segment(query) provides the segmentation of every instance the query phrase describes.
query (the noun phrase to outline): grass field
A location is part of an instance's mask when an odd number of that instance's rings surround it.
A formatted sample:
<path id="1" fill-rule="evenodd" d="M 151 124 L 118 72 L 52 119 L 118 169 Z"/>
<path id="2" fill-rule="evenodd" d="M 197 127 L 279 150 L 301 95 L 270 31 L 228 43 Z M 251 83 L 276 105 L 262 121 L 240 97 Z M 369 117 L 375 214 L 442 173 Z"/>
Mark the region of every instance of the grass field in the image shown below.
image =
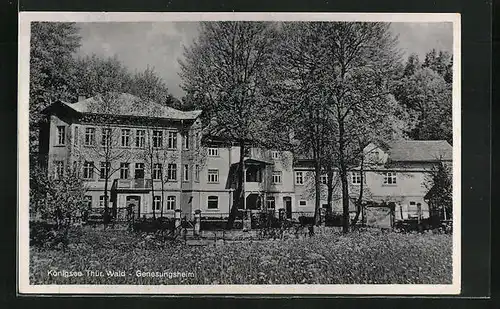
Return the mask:
<path id="1" fill-rule="evenodd" d="M 388 284 L 450 284 L 452 279 L 452 235 L 434 234 L 403 234 L 374 231 L 354 232 L 347 235 L 335 234 L 304 239 L 293 239 L 257 242 L 227 242 L 223 244 L 204 246 L 187 246 L 181 243 L 155 243 L 131 232 L 88 228 L 72 233 L 67 250 L 43 249 L 34 247 L 30 249 L 30 284 L 239 284 Z M 163 276 L 143 276 L 144 272 L 160 272 Z M 78 276 L 63 276 L 63 270 Z M 119 272 L 120 276 L 109 276 L 111 271 Z M 93 275 L 88 275 L 87 271 L 94 271 Z M 104 276 L 95 276 L 101 272 Z"/>

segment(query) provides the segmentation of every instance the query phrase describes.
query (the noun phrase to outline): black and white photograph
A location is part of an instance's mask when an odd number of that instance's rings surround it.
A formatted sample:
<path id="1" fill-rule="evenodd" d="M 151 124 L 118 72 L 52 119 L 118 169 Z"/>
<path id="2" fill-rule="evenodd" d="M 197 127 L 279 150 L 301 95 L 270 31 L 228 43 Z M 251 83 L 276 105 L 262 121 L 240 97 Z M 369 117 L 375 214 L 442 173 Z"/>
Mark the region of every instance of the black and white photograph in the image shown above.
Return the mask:
<path id="1" fill-rule="evenodd" d="M 24 293 L 282 294 L 460 294 L 460 22 L 459 14 L 227 13 L 30 13 L 20 13 L 19 72 L 19 290 Z"/>

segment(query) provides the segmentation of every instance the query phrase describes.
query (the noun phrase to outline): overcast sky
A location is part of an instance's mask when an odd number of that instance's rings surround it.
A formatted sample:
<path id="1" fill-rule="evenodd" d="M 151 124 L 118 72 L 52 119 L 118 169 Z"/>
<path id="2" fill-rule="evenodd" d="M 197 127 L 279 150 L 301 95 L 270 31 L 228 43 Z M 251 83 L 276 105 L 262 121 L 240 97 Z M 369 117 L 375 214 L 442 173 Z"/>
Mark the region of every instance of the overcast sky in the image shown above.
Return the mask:
<path id="1" fill-rule="evenodd" d="M 179 85 L 180 84 L 178 59 L 182 56 L 182 45 L 188 45 L 197 36 L 198 22 L 159 22 L 153 23 L 143 22 L 139 23 L 108 22 L 104 23 L 79 23 L 82 40 L 80 55 L 90 55 L 94 53 L 101 57 L 115 56 L 132 71 L 141 71 L 149 66 L 154 67 L 156 71 L 164 80 L 172 94 L 179 99 L 183 96 L 183 92 Z M 415 53 L 423 60 L 425 53 L 433 48 L 440 50 L 452 51 L 452 23 L 393 23 L 391 26 L 394 33 L 399 35 L 399 48 L 407 55 Z"/>

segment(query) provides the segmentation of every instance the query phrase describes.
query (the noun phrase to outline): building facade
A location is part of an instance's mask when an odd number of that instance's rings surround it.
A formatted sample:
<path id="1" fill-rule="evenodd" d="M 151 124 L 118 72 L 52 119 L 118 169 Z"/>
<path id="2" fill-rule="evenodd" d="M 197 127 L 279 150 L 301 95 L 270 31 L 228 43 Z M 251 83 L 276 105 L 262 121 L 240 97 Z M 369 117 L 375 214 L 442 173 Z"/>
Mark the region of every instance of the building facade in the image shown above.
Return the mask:
<path id="1" fill-rule="evenodd" d="M 173 216 L 175 210 L 180 209 L 183 215 L 189 217 L 198 209 L 207 217 L 227 217 L 234 202 L 240 147 L 229 141 L 204 137 L 200 117 L 201 111 L 182 111 L 150 102 L 145 106 L 139 98 L 126 94 L 118 94 L 113 97 L 94 97 L 74 103 L 57 102 L 45 109 L 46 121 L 41 130 L 40 151 L 48 170 L 57 178 L 68 172 L 76 172 L 84 179 L 88 190 L 85 198 L 91 209 L 103 209 L 107 198 L 116 215 L 123 215 L 125 209 L 131 209 L 136 217 Z M 391 201 L 396 203 L 396 219 L 407 219 L 418 215 L 424 218 L 429 216 L 429 209 L 424 197 L 428 191 L 426 176 L 436 163 L 442 161 L 451 162 L 451 147 L 446 141 L 402 141 L 393 145 L 371 144 L 365 148 L 364 166 L 349 172 L 350 211 L 355 212 L 354 202 L 363 186 L 363 201 Z M 245 156 L 244 193 L 245 201 L 241 208 L 255 211 L 284 209 L 288 218 L 314 215 L 315 196 L 314 191 L 314 172 L 309 160 L 296 158 L 290 151 L 257 148 L 249 146 Z M 334 212 L 342 212 L 339 176 L 334 172 L 334 188 L 331 207 Z M 327 207 L 327 175 L 321 175 L 321 206 Z"/>

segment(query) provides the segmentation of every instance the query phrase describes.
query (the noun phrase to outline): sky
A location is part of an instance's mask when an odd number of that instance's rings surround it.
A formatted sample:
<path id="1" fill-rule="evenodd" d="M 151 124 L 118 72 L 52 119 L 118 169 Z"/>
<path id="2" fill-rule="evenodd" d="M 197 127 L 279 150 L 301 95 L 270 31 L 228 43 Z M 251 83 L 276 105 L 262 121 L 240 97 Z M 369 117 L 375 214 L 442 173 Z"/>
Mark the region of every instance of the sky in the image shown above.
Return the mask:
<path id="1" fill-rule="evenodd" d="M 188 46 L 197 35 L 198 31 L 198 22 L 137 22 L 133 23 L 117 22 L 90 22 L 88 23 L 78 23 L 82 40 L 79 55 L 83 56 L 95 54 L 102 57 L 111 57 L 115 56 L 128 68 L 133 72 L 142 71 L 148 67 L 154 68 L 157 74 L 162 77 L 170 91 L 174 96 L 180 99 L 183 95 L 178 74 L 180 70 L 178 60 L 182 58 L 183 46 Z M 423 60 L 427 51 L 434 49 L 452 52 L 452 23 L 399 23 L 391 23 L 391 29 L 399 38 L 399 47 L 405 57 L 414 52 Z"/>

